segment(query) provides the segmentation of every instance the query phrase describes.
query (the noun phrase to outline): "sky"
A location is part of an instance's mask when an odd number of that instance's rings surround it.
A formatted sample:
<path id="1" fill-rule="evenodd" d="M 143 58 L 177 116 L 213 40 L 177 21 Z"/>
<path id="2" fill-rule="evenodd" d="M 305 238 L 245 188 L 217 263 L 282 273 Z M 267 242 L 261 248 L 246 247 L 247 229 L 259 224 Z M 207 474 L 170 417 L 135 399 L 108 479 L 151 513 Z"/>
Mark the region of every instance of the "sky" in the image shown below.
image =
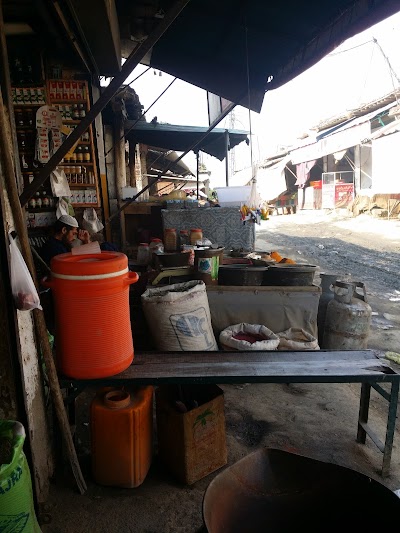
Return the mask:
<path id="1" fill-rule="evenodd" d="M 298 137 L 324 119 L 357 107 L 388 93 L 399 87 L 400 71 L 400 12 L 346 41 L 311 68 L 279 88 L 266 93 L 260 114 L 252 112 L 250 119 L 248 109 L 235 107 L 234 117 L 224 119 L 218 127 L 231 127 L 252 132 L 252 151 L 244 142 L 234 149 L 234 166 L 237 171 L 256 163 L 275 153 L 282 147 L 296 145 Z M 146 114 L 147 122 L 157 115 L 158 122 L 185 125 L 208 126 L 207 100 L 206 91 L 177 79 Z M 150 69 L 132 84 L 145 110 L 150 106 L 174 78 L 168 74 Z M 212 186 L 225 186 L 225 163 L 205 154 L 202 160 L 212 173 Z M 147 66 L 139 65 L 125 81 L 129 83 L 146 70 Z M 183 159 L 191 169 L 195 170 L 195 155 L 191 153 Z M 377 44 L 371 40 L 376 38 Z"/>

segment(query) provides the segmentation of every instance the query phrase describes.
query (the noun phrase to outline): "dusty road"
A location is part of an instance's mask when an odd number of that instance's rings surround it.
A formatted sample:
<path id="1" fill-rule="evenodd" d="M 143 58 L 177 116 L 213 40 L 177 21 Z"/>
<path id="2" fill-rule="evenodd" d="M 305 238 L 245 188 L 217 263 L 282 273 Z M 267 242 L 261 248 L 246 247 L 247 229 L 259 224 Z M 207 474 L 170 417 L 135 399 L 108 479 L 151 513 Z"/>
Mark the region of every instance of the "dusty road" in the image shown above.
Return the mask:
<path id="1" fill-rule="evenodd" d="M 306 263 L 318 265 L 318 271 L 339 275 L 340 279 L 364 282 L 367 290 L 368 299 L 373 311 L 369 347 L 392 350 L 396 352 L 400 352 L 400 221 L 377 219 L 367 215 L 351 218 L 345 214 L 338 214 L 307 211 L 292 215 L 273 216 L 256 229 L 256 249 L 269 251 L 274 249 L 300 263 Z M 319 283 L 318 274 L 315 282 Z"/>

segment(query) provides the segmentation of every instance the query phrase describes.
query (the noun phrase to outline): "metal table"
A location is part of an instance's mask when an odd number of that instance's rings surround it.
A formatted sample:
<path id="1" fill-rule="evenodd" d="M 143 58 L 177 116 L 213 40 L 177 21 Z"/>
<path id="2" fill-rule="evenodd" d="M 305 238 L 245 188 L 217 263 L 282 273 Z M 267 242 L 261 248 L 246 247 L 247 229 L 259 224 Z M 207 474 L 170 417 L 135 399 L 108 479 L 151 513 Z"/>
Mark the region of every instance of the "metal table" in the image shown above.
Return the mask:
<path id="1" fill-rule="evenodd" d="M 367 434 L 383 454 L 381 476 L 389 475 L 396 420 L 400 378 L 400 373 L 393 369 L 384 358 L 384 352 L 373 350 L 347 351 L 322 351 L 294 352 L 155 352 L 136 353 L 133 364 L 125 371 L 115 376 L 96 380 L 78 380 L 60 377 L 60 385 L 68 390 L 67 399 L 71 405 L 78 394 L 88 386 L 154 385 L 169 384 L 212 384 L 255 383 L 361 383 L 361 389 L 357 437 L 357 442 L 365 444 Z M 385 441 L 381 441 L 368 423 L 371 386 L 389 403 Z M 390 384 L 390 391 L 383 389 L 382 384 Z M 70 416 L 74 416 L 73 408 Z"/>

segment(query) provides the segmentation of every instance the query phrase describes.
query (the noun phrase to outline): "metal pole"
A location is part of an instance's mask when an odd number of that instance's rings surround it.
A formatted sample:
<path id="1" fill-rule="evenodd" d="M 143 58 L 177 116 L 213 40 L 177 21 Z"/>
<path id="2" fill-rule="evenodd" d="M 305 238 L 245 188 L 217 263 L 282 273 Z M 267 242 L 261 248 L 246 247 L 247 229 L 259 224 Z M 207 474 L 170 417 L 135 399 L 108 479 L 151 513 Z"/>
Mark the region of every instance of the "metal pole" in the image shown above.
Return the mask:
<path id="1" fill-rule="evenodd" d="M 197 151 L 196 154 L 196 158 L 197 166 L 196 170 L 197 188 L 197 200 L 199 200 L 199 151 Z"/>
<path id="2" fill-rule="evenodd" d="M 160 176 L 157 177 L 144 187 L 132 198 L 128 200 L 119 208 L 117 212 L 113 213 L 105 222 L 107 224 L 114 218 L 123 210 L 140 196 L 160 179 L 171 167 L 182 159 L 188 153 L 192 150 L 194 151 L 195 148 L 201 144 L 201 143 L 217 125 L 235 106 L 236 104 L 231 102 L 226 108 L 222 114 L 212 123 L 204 134 L 188 148 L 178 158 L 171 162 L 161 171 Z"/>
<path id="3" fill-rule="evenodd" d="M 226 168 L 226 185 L 228 188 L 229 184 L 229 163 L 228 159 L 229 145 L 229 131 L 227 130 L 225 130 L 225 142 L 226 152 L 225 156 Z"/>
<path id="4" fill-rule="evenodd" d="M 122 84 L 147 53 L 157 42 L 173 22 L 190 0 L 176 0 L 172 7 L 166 14 L 154 30 L 140 46 L 132 52 L 122 67 L 120 72 L 116 75 L 85 116 L 56 152 L 39 172 L 38 176 L 24 190 L 20 196 L 20 200 L 21 206 L 24 206 L 33 195 L 38 191 L 50 174 L 76 142 L 92 123 L 97 115 L 101 112 L 114 95 L 118 92 Z"/>

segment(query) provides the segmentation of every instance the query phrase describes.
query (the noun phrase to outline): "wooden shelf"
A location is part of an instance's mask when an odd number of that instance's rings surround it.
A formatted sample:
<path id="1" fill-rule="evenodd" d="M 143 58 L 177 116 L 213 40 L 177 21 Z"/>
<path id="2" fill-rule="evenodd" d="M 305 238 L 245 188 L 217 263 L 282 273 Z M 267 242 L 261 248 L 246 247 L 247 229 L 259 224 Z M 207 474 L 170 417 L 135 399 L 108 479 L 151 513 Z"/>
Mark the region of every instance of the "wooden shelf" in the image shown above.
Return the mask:
<path id="1" fill-rule="evenodd" d="M 85 99 L 73 99 L 69 100 L 65 99 L 52 99 L 51 104 L 52 106 L 58 104 L 67 104 L 72 103 L 70 104 L 80 103 L 87 104 L 87 100 Z"/>
<path id="2" fill-rule="evenodd" d="M 53 207 L 39 208 L 29 208 L 26 210 L 27 212 L 32 214 L 39 213 L 43 213 L 47 212 L 53 214 L 56 207 L 54 205 Z"/>
<path id="3" fill-rule="evenodd" d="M 41 107 L 48 104 L 44 103 L 22 103 L 24 104 L 18 103 L 13 103 L 13 106 L 17 108 L 21 108 L 36 107 Z"/>
<path id="4" fill-rule="evenodd" d="M 68 184 L 71 189 L 78 189 L 87 188 L 96 189 L 96 185 L 95 183 L 91 184 L 86 184 L 88 183 L 82 184 L 72 184 L 70 183 Z"/>
<path id="5" fill-rule="evenodd" d="M 71 190 L 71 194 L 78 191 L 77 195 L 84 196 L 84 192 L 88 190 L 95 190 L 97 201 L 89 203 L 83 203 L 70 202 L 75 209 L 94 208 L 100 208 L 101 204 L 97 164 L 92 124 L 85 129 L 88 141 L 78 140 L 77 146 L 88 147 L 85 152 L 89 151 L 91 160 L 89 161 L 63 161 L 60 165 L 61 168 L 79 166 L 85 169 L 93 175 L 94 183 L 75 183 L 69 184 Z M 55 106 L 67 105 L 71 106 L 84 104 L 85 113 L 87 114 L 91 107 L 89 85 L 88 80 L 67 80 L 62 79 L 58 80 L 47 80 L 47 92 L 50 105 Z M 78 83 L 79 88 L 83 89 L 84 93 L 78 93 L 80 97 L 72 99 L 60 98 L 50 98 L 50 82 L 74 82 Z M 66 126 L 72 126 L 79 125 L 85 117 L 75 118 L 69 114 L 69 118 L 63 118 L 62 123 Z"/>
<path id="6" fill-rule="evenodd" d="M 89 163 L 85 162 L 63 162 L 65 163 L 61 163 L 57 166 L 69 166 L 73 165 L 84 166 L 92 166 L 95 164 L 92 162 Z"/>
<path id="7" fill-rule="evenodd" d="M 71 203 L 72 206 L 77 208 L 82 207 L 82 208 L 91 207 L 100 207 L 100 204 L 98 203 Z"/>

